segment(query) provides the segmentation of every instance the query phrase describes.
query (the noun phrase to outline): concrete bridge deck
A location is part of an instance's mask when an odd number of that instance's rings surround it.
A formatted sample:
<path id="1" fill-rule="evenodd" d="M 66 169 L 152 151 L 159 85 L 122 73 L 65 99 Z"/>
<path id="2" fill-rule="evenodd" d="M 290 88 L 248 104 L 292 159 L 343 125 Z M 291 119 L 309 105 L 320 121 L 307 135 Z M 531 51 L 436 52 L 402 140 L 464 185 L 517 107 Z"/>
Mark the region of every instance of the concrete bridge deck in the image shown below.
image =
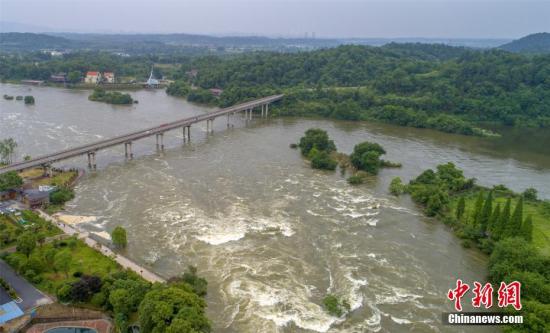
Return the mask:
<path id="1" fill-rule="evenodd" d="M 0 168 L 0 174 L 12 171 L 18 171 L 38 167 L 45 167 L 59 161 L 82 155 L 88 154 L 89 167 L 95 167 L 95 152 L 99 150 L 104 149 L 125 143 L 126 154 L 128 158 L 128 148 L 130 148 L 130 157 L 132 157 L 131 150 L 131 143 L 136 140 L 155 135 L 157 135 L 157 146 L 160 135 L 162 141 L 162 136 L 164 132 L 178 128 L 187 128 L 187 135 L 190 140 L 190 125 L 207 120 L 207 127 L 211 128 L 210 124 L 216 118 L 222 116 L 244 111 L 251 117 L 253 108 L 261 107 L 263 115 L 267 116 L 269 104 L 282 99 L 284 95 L 280 94 L 262 98 L 236 105 L 198 116 L 190 117 L 154 127 L 126 134 L 111 138 L 80 146 L 45 155 L 26 161 L 19 162 Z"/>

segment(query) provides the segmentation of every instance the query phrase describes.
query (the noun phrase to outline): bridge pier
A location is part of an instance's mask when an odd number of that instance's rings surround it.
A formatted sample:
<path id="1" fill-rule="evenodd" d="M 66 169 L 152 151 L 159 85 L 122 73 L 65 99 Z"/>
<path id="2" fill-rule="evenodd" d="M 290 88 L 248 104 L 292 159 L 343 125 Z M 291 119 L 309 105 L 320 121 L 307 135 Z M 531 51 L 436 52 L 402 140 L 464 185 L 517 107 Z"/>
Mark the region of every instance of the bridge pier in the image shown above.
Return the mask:
<path id="1" fill-rule="evenodd" d="M 88 168 L 92 170 L 96 170 L 97 168 L 95 155 L 97 154 L 94 152 L 89 152 L 87 153 L 88 159 Z"/>
<path id="2" fill-rule="evenodd" d="M 159 150 L 159 146 L 160 148 L 160 150 L 164 150 L 163 138 L 164 134 L 165 133 L 160 133 L 156 134 L 156 146 L 157 150 Z M 160 139 L 160 146 L 159 144 L 159 137 Z"/>
<path id="3" fill-rule="evenodd" d="M 132 144 L 131 140 L 130 142 L 126 142 L 124 143 L 125 147 L 125 158 L 128 159 L 133 159 Z"/>
<path id="4" fill-rule="evenodd" d="M 51 177 L 52 176 L 51 165 L 47 164 L 45 164 L 42 166 L 43 170 L 43 176 L 47 177 Z"/>
<path id="5" fill-rule="evenodd" d="M 191 126 L 189 126 L 191 125 L 187 126 L 187 136 L 188 142 L 190 142 L 191 134 L 190 130 Z"/>
<path id="6" fill-rule="evenodd" d="M 266 119 L 268 117 L 269 107 L 269 103 L 268 103 L 266 104 L 265 105 L 265 115 Z"/>
<path id="7" fill-rule="evenodd" d="M 207 119 L 207 133 L 212 133 L 213 131 L 213 123 L 214 119 Z"/>

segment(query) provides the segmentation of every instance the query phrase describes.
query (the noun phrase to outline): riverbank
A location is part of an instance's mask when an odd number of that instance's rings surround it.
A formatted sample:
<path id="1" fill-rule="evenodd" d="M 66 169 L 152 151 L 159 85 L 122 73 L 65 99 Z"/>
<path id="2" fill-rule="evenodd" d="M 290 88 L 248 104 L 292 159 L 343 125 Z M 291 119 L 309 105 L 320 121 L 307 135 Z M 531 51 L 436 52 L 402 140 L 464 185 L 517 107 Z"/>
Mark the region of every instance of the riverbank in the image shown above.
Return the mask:
<path id="1" fill-rule="evenodd" d="M 497 185 L 491 188 L 475 185 L 475 179 L 465 179 L 463 172 L 451 163 L 438 165 L 435 172 L 429 169 L 410 181 L 408 185 L 399 187 L 394 184 L 400 183 L 399 177 L 393 180 L 389 190 L 396 195 L 402 192 L 408 193 L 416 203 L 422 206 L 425 214 L 435 217 L 452 228 L 456 236 L 462 239 L 462 245 L 467 248 L 474 246 L 490 256 L 487 279 L 496 288 L 503 283 L 519 282 L 521 290 L 521 297 L 518 290 L 518 303 L 525 306 L 516 306 L 515 310 L 505 305 L 503 311 L 511 314 L 523 316 L 523 323 L 511 326 L 514 332 L 546 332 L 550 327 L 550 317 L 546 314 L 550 309 L 548 302 L 550 279 L 547 268 L 550 263 L 550 201 L 538 200 L 536 190 L 530 188 L 519 194 L 510 190 L 503 185 Z"/>
<path id="2" fill-rule="evenodd" d="M 43 211 L 39 210 L 38 213 L 42 218 L 60 228 L 65 234 L 76 237 L 81 240 L 90 247 L 95 249 L 104 255 L 114 260 L 125 269 L 128 269 L 134 272 L 146 280 L 152 283 L 157 282 L 166 282 L 166 279 L 163 278 L 144 267 L 139 265 L 126 257 L 113 251 L 113 250 L 90 237 L 89 233 L 78 229 L 77 223 L 69 224 L 65 223 L 62 219 L 47 214 Z"/>

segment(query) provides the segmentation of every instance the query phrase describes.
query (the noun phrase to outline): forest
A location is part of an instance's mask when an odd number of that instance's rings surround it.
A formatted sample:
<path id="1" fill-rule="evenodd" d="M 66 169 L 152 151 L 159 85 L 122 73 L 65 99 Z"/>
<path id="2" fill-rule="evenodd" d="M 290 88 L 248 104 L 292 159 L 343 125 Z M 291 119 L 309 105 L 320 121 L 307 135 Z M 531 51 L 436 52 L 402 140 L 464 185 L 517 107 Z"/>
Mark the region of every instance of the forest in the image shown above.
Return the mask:
<path id="1" fill-rule="evenodd" d="M 378 120 L 407 126 L 433 128 L 443 131 L 471 135 L 485 135 L 491 133 L 482 129 L 486 125 L 550 127 L 550 55 L 526 56 L 499 50 L 482 51 L 450 46 L 421 44 L 389 44 L 382 47 L 373 47 L 348 45 L 330 49 L 288 54 L 260 52 L 227 58 L 213 57 L 199 57 L 183 65 L 176 77 L 185 80 L 185 72 L 192 68 L 198 70 L 198 75 L 191 82 L 201 88 L 224 88 L 219 104 L 225 106 L 247 99 L 276 92 L 283 92 L 288 96 L 276 112 L 281 115 L 318 116 L 350 120 Z"/>

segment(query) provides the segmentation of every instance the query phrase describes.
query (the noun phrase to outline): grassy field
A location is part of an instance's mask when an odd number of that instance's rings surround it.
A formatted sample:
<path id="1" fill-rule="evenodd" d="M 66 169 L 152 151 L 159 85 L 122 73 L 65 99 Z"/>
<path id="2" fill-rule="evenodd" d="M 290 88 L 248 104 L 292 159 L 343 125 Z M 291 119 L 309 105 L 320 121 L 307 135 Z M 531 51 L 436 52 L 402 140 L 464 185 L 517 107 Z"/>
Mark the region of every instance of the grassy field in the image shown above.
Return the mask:
<path id="1" fill-rule="evenodd" d="M 524 200 L 523 213 L 524 220 L 527 216 L 531 215 L 533 220 L 533 243 L 540 251 L 542 255 L 550 256 L 550 202 L 546 201 L 530 201 Z M 478 192 L 473 192 L 465 195 L 465 201 L 466 203 L 465 216 L 472 217 Z M 499 202 L 502 210 L 508 197 L 496 194 L 493 203 L 493 209 Z M 455 213 L 457 204 L 460 196 L 451 197 L 450 207 L 452 215 Z M 511 212 L 513 212 L 519 198 L 512 198 Z"/>

